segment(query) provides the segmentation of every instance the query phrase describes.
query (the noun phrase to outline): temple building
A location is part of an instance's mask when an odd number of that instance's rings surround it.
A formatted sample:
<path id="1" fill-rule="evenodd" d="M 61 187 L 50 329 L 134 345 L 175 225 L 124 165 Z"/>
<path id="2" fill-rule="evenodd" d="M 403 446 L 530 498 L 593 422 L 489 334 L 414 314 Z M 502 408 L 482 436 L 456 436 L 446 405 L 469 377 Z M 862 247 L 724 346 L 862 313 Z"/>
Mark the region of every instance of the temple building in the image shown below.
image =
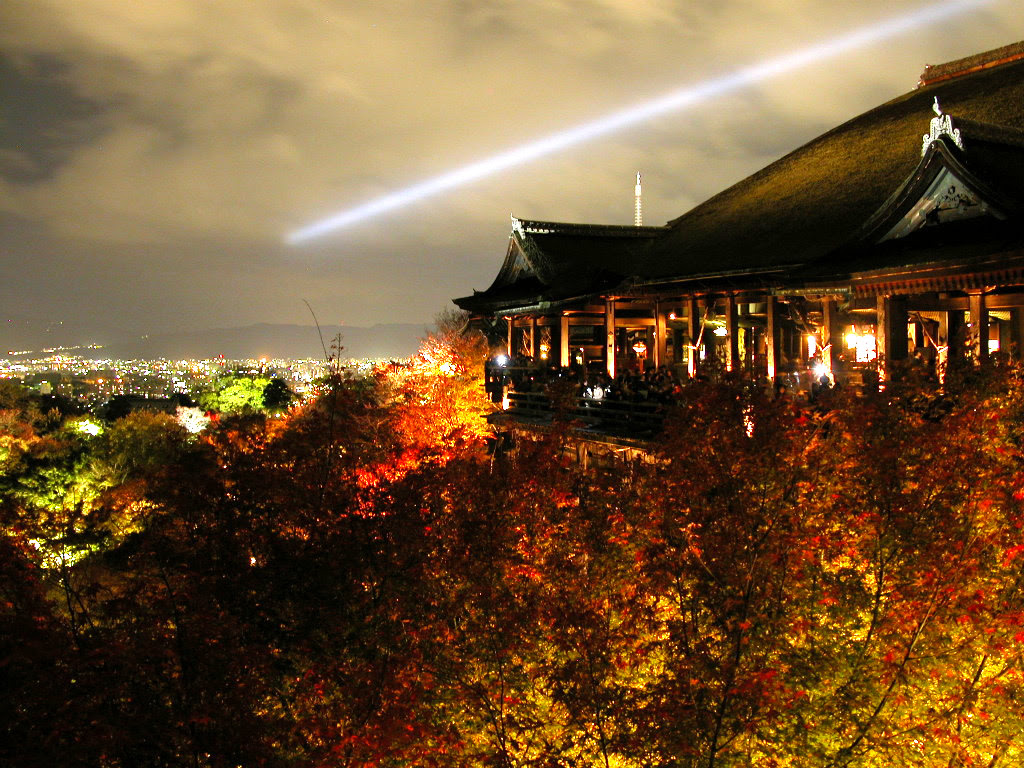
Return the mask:
<path id="1" fill-rule="evenodd" d="M 635 226 L 568 224 L 514 218 L 506 256 L 491 287 L 454 301 L 479 319 L 501 323 L 507 353 L 523 365 L 571 367 L 607 372 L 665 366 L 692 377 L 710 363 L 760 379 L 784 377 L 798 388 L 823 371 L 836 382 L 855 383 L 887 374 L 908 358 L 941 373 L 948 355 L 973 355 L 979 360 L 997 351 L 1021 358 L 1024 341 L 1024 42 L 924 70 L 916 88 L 827 132 L 663 226 L 640 226 L 639 175 Z"/>

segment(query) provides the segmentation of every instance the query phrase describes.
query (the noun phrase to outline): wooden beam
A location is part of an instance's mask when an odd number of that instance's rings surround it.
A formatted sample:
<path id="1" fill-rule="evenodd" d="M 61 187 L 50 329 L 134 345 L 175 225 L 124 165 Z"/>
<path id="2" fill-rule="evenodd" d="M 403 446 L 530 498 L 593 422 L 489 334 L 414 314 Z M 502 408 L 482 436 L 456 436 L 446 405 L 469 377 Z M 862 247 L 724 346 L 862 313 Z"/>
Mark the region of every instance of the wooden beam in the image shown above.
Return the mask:
<path id="1" fill-rule="evenodd" d="M 925 296 L 912 296 L 907 298 L 908 308 L 918 311 L 954 311 L 956 310 L 965 311 L 969 308 L 967 297 L 947 297 Z"/>
<path id="2" fill-rule="evenodd" d="M 560 323 L 561 315 L 541 315 L 536 317 L 536 323 L 538 327 L 558 327 Z"/>
<path id="3" fill-rule="evenodd" d="M 990 310 L 1010 309 L 1015 308 L 1024 307 L 1024 293 L 1009 293 L 1007 294 L 990 294 L 985 297 L 985 305 Z"/>

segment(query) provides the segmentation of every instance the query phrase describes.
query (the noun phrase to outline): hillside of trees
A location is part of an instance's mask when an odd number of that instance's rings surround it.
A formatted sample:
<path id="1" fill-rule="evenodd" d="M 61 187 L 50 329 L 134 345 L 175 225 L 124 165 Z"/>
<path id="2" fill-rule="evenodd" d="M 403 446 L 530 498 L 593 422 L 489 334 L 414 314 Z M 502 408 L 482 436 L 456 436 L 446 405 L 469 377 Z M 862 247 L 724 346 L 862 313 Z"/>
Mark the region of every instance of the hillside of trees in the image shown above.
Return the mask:
<path id="1" fill-rule="evenodd" d="M 445 335 L 429 338 L 413 364 L 383 368 L 370 377 L 331 376 L 316 399 L 274 413 L 252 409 L 224 415 L 194 434 L 166 414 L 133 413 L 97 427 L 85 417 L 42 411 L 36 397 L 0 382 L 0 764 L 15 766 L 340 766 L 707 768 L 798 766 L 1012 766 L 1021 765 L 1024 540 L 1024 382 L 1006 365 L 950 376 L 941 395 L 909 378 L 868 397 L 837 391 L 813 409 L 788 397 L 774 398 L 728 378 L 691 385 L 668 415 L 660 450 L 647 461 L 584 473 L 566 458 L 562 427 L 503 454 L 489 450 L 478 343 Z"/>

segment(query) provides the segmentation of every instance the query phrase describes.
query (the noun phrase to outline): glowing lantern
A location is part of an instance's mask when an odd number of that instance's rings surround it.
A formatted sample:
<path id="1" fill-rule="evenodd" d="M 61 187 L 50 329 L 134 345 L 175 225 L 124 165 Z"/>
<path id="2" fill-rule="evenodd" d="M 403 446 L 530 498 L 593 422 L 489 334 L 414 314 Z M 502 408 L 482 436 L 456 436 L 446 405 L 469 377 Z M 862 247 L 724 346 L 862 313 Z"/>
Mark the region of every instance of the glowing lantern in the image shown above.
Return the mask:
<path id="1" fill-rule="evenodd" d="M 856 331 L 845 335 L 846 347 L 851 350 L 855 350 L 855 361 L 861 363 L 874 361 L 877 356 L 875 335 L 868 333 L 860 333 Z"/>
<path id="2" fill-rule="evenodd" d="M 808 334 L 806 338 L 807 338 L 807 358 L 813 358 L 818 350 L 818 345 L 816 336 L 812 334 Z"/>

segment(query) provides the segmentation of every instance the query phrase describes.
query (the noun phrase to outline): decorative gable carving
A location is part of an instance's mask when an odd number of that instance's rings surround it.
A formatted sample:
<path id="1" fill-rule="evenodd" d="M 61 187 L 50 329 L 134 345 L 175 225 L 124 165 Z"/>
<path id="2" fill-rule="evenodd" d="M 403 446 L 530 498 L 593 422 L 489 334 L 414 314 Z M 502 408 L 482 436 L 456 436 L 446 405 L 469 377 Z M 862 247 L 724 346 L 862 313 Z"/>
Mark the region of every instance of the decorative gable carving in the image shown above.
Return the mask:
<path id="1" fill-rule="evenodd" d="M 951 115 L 943 114 L 936 95 L 933 106 L 936 117 L 931 119 L 929 133 L 923 135 L 921 155 L 925 155 L 930 146 L 943 136 L 948 136 L 959 149 L 963 150 L 964 146 L 962 140 L 960 130 L 953 127 Z"/>
<path id="2" fill-rule="evenodd" d="M 987 216 L 1002 220 L 1006 218 L 1007 202 L 966 164 L 968 158 L 959 129 L 953 127 L 951 116 L 943 114 L 936 97 L 933 107 L 936 117 L 931 120 L 929 133 L 923 136 L 922 158 L 914 172 L 864 224 L 860 238 L 864 241 L 878 243 L 905 237 L 922 228 Z"/>
<path id="3" fill-rule="evenodd" d="M 942 168 L 920 198 L 889 231 L 880 238 L 879 242 L 903 237 L 923 227 L 931 226 L 953 221 L 969 219 L 995 213 L 988 204 L 978 196 L 974 190 L 948 168 Z"/>
<path id="4" fill-rule="evenodd" d="M 535 272 L 518 243 L 515 243 L 510 250 L 510 256 L 511 260 L 508 266 L 508 270 L 506 276 L 509 282 L 513 282 L 525 276 L 533 276 Z"/>

